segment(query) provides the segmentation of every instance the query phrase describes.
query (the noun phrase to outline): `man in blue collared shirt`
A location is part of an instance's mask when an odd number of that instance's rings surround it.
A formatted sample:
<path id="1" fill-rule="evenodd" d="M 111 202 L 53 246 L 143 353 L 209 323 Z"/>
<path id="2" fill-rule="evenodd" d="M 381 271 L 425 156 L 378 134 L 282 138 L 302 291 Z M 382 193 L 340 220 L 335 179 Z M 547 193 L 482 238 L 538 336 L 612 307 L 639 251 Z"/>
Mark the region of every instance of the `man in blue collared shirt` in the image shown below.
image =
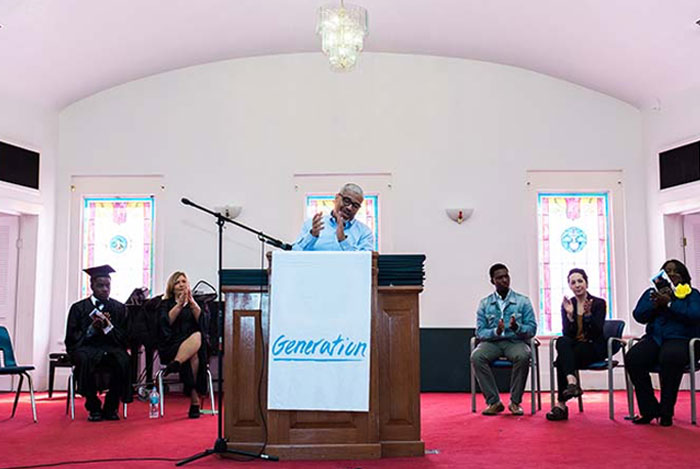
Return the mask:
<path id="1" fill-rule="evenodd" d="M 304 223 L 300 234 L 294 243 L 292 249 L 298 251 L 370 251 L 374 249 L 374 237 L 369 227 L 354 218 L 364 199 L 363 191 L 357 184 L 349 183 L 343 186 L 335 197 L 334 208 L 329 216 L 318 213 Z"/>
<path id="2" fill-rule="evenodd" d="M 476 377 L 482 390 L 488 406 L 481 414 L 488 415 L 495 415 L 506 409 L 500 400 L 496 382 L 491 369 L 491 362 L 504 356 L 513 363 L 511 378 L 509 411 L 515 415 L 523 415 L 521 403 L 529 368 L 530 350 L 526 342 L 536 334 L 537 327 L 533 308 L 528 297 L 510 290 L 510 277 L 507 267 L 502 264 L 495 264 L 489 270 L 490 280 L 496 289 L 494 293 L 482 299 L 478 308 L 476 337 L 480 342 L 471 357 Z"/>

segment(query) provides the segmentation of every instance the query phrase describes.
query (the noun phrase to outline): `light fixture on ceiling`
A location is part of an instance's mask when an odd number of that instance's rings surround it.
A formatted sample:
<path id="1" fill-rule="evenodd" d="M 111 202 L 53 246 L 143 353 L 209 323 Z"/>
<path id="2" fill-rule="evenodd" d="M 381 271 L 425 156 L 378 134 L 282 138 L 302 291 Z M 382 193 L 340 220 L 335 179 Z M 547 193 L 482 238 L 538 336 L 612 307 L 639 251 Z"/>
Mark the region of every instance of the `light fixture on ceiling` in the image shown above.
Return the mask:
<path id="1" fill-rule="evenodd" d="M 321 37 L 322 45 L 322 51 L 328 56 L 332 70 L 345 71 L 352 69 L 356 63 L 359 55 L 363 48 L 364 38 L 368 33 L 368 27 L 367 12 L 365 8 L 359 6 L 347 4 L 340 0 L 340 5 L 328 5 L 320 7 L 318 13 L 318 21 L 316 31 Z"/>

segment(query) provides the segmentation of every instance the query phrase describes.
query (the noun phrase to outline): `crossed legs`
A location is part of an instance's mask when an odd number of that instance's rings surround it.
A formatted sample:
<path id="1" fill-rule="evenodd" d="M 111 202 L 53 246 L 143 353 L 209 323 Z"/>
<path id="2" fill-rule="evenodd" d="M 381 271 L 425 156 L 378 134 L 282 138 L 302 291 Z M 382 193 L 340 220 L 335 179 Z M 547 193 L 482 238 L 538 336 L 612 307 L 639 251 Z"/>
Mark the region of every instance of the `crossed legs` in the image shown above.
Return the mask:
<path id="1" fill-rule="evenodd" d="M 200 364 L 198 353 L 202 344 L 202 337 L 200 332 L 195 332 L 181 343 L 174 359 L 182 365 L 189 364 L 192 376 L 196 382 Z M 200 398 L 195 386 L 193 386 L 190 392 L 191 404 L 194 405 L 199 406 L 200 402 Z"/>

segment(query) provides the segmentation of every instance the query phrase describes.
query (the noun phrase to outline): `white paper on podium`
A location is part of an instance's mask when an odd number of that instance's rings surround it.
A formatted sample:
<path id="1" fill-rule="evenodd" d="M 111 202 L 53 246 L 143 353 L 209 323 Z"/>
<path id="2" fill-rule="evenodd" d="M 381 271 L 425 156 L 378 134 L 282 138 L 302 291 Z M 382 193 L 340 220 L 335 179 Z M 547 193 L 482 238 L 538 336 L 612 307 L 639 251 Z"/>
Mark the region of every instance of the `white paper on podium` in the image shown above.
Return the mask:
<path id="1" fill-rule="evenodd" d="M 287 410 L 369 411 L 370 342 L 371 332 L 371 252 L 274 252 L 272 264 L 269 344 L 268 349 L 268 409 Z"/>

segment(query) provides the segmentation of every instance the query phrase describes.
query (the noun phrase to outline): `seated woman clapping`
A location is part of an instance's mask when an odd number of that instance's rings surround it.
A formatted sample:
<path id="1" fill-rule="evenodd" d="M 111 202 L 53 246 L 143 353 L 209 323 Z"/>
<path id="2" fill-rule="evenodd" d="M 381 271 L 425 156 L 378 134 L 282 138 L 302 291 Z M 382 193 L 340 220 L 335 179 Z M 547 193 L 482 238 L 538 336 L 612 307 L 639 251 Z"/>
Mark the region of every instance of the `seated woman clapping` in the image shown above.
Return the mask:
<path id="1" fill-rule="evenodd" d="M 700 292 L 690 286 L 691 277 L 685 265 L 677 260 L 673 259 L 665 262 L 662 268 L 672 285 L 665 280 L 656 284 L 658 288 L 649 288 L 641 296 L 633 312 L 635 320 L 646 325 L 645 335 L 626 354 L 626 367 L 635 390 L 641 415 L 633 419 L 634 424 L 648 424 L 655 419 L 660 419 L 661 426 L 671 426 L 675 403 L 685 366 L 689 365 L 689 339 L 697 334 L 700 321 Z M 659 402 L 656 398 L 649 373 L 658 366 L 661 389 Z"/>
<path id="2" fill-rule="evenodd" d="M 169 277 L 159 312 L 159 327 L 160 333 L 158 349 L 160 358 L 162 363 L 168 363 L 163 375 L 179 372 L 184 389 L 184 393 L 191 398 L 191 405 L 188 414 L 190 418 L 199 418 L 200 395 L 204 395 L 207 391 L 206 378 L 206 365 L 207 361 L 206 348 L 204 344 L 201 323 L 202 309 L 193 298 L 188 279 L 184 272 L 176 271 Z"/>
<path id="3" fill-rule="evenodd" d="M 603 331 L 606 314 L 606 302 L 602 299 L 588 293 L 588 277 L 583 269 L 573 268 L 568 275 L 568 284 L 574 295 L 572 299 L 564 298 L 561 306 L 563 333 L 562 337 L 557 340 L 556 345 L 557 352 L 556 367 L 558 387 L 558 402 L 546 416 L 547 420 L 556 421 L 568 419 L 568 409 L 566 405 L 567 400 L 581 395 L 582 391 L 576 378 L 575 370 L 585 367 L 594 362 L 602 360 L 605 356 L 605 345 Z"/>

